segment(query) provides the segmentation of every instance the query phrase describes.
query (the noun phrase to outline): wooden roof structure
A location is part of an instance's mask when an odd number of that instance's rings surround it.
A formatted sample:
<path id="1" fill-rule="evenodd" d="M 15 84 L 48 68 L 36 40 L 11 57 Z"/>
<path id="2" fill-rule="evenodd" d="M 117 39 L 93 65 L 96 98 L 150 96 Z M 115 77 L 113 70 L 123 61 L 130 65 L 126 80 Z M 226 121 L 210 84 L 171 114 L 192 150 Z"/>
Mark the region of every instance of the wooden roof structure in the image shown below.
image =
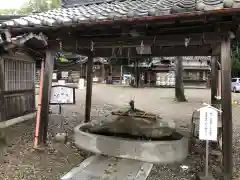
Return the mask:
<path id="1" fill-rule="evenodd" d="M 150 0 L 146 1 L 140 0 L 106 1 L 86 2 L 77 4 L 78 0 L 63 1 L 62 8 L 47 11 L 36 14 L 32 14 L 22 17 L 12 19 L 1 23 L 0 28 L 2 31 L 2 38 L 6 37 L 5 32 L 9 32 L 12 37 L 20 36 L 31 32 L 37 35 L 41 33 L 47 37 L 49 46 L 59 47 L 60 41 L 63 48 L 67 51 L 77 51 L 82 55 L 86 49 L 90 49 L 93 45 L 95 57 L 111 57 L 126 58 L 131 57 L 136 58 L 144 56 L 185 56 L 186 54 L 190 56 L 210 56 L 214 45 L 219 42 L 222 31 L 221 27 L 226 27 L 235 33 L 238 29 L 239 14 L 240 10 L 238 1 L 228 0 L 224 1 L 216 0 L 197 1 L 191 0 L 182 0 L 178 1 L 164 0 Z M 173 55 L 173 46 L 179 49 Z M 143 46 L 145 50 L 141 52 Z"/>

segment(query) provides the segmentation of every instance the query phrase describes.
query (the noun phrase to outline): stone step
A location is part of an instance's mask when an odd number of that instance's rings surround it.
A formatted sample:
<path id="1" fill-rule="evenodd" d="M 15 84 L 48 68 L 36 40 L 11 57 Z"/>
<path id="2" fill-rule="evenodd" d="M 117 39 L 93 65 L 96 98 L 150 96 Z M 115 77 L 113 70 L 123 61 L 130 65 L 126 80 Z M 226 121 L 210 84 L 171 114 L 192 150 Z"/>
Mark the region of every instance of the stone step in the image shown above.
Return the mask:
<path id="1" fill-rule="evenodd" d="M 97 156 L 92 156 L 85 160 L 78 166 L 74 168 L 69 172 L 60 179 L 62 180 L 116 180 L 146 180 L 154 164 L 133 160 L 125 159 L 96 155 Z"/>

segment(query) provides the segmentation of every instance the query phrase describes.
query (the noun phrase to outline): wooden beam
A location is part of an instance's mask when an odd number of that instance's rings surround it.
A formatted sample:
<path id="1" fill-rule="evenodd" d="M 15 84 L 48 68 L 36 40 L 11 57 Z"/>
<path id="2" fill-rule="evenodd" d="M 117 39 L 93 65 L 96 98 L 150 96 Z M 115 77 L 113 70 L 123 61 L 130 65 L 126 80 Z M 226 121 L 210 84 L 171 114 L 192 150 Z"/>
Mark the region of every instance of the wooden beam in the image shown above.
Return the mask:
<path id="1" fill-rule="evenodd" d="M 86 93 L 85 110 L 85 119 L 84 121 L 85 123 L 90 122 L 91 118 L 91 108 L 92 94 L 92 90 L 93 76 L 92 78 L 93 71 L 92 73 L 93 69 L 93 54 L 91 52 L 88 54 L 87 69 L 87 75 L 86 79 L 87 77 Z"/>
<path id="2" fill-rule="evenodd" d="M 199 33 L 189 34 L 185 33 L 187 34 L 173 34 L 169 35 L 147 36 L 136 36 L 134 37 L 129 34 L 129 35 L 114 37 L 109 36 L 95 37 L 84 37 L 74 36 L 72 35 L 67 38 L 63 39 L 62 42 L 63 46 L 68 46 L 72 44 L 76 45 L 80 48 L 83 49 L 88 48 L 92 46 L 93 43 L 94 47 L 94 48 L 98 48 L 102 49 L 105 48 L 109 48 L 116 47 L 114 48 L 129 47 L 135 47 L 140 46 L 142 42 L 144 45 L 167 46 L 184 46 L 187 40 L 189 46 L 192 45 L 204 45 L 202 44 L 208 45 L 213 44 L 220 43 L 221 39 L 221 34 L 219 33 Z M 54 42 L 55 38 L 52 43 L 57 43 L 59 46 L 58 42 Z"/>
<path id="3" fill-rule="evenodd" d="M 110 48 L 112 49 L 107 48 L 103 49 L 94 49 L 94 57 L 103 57 L 122 58 L 130 58 L 128 57 L 135 58 L 152 57 L 171 56 L 211 56 L 212 54 L 212 47 L 209 45 L 205 45 L 201 46 L 191 46 L 185 47 L 185 46 L 165 47 L 159 47 L 159 46 L 151 48 L 151 53 L 149 54 L 139 54 L 136 52 L 136 48 L 124 48 L 116 49 Z M 77 51 L 82 54 L 81 52 L 86 51 L 85 50 L 85 49 L 82 51 L 82 48 Z M 70 52 L 74 49 L 70 48 L 69 50 Z"/>
<path id="4" fill-rule="evenodd" d="M 218 85 L 218 69 L 217 58 L 216 56 L 212 56 L 211 61 L 211 103 L 214 107 L 216 104 L 216 100 Z"/>
<path id="5" fill-rule="evenodd" d="M 221 48 L 221 60 L 222 80 L 222 93 L 221 91 L 222 97 L 222 115 L 223 135 L 223 169 L 224 175 L 228 180 L 232 179 L 233 166 L 232 155 L 232 134 L 233 136 L 232 130 L 233 132 L 232 125 L 232 109 L 231 82 L 231 46 L 230 37 L 228 36 L 224 36 L 222 37 Z"/>
<path id="6" fill-rule="evenodd" d="M 40 140 L 39 143 L 46 143 L 47 139 L 48 124 L 49 118 L 49 105 L 50 97 L 52 82 L 52 77 L 54 66 L 54 57 L 55 53 L 54 52 L 50 50 L 46 50 L 45 62 L 45 66 L 43 78 L 43 85 L 42 90 L 43 96 L 41 102 L 41 114 L 40 118 L 39 139 Z"/>
<path id="7" fill-rule="evenodd" d="M 184 92 L 183 77 L 183 72 L 182 57 L 180 57 L 178 56 L 175 62 L 176 63 L 175 68 L 175 97 L 177 101 L 182 102 L 186 101 L 186 100 Z"/>

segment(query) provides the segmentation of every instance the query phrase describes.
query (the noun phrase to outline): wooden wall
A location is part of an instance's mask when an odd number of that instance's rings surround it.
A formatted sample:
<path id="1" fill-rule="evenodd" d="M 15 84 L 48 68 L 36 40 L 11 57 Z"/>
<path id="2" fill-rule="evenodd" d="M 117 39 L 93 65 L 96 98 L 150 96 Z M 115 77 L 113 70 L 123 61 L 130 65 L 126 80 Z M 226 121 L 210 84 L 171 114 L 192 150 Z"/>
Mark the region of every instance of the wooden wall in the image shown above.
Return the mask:
<path id="1" fill-rule="evenodd" d="M 24 54 L 18 52 L 7 56 L 2 56 L 1 59 L 3 68 L 4 76 L 4 98 L 5 116 L 6 120 L 20 116 L 21 116 L 27 113 L 35 111 L 35 87 L 34 83 L 35 75 L 35 63 L 32 58 Z"/>

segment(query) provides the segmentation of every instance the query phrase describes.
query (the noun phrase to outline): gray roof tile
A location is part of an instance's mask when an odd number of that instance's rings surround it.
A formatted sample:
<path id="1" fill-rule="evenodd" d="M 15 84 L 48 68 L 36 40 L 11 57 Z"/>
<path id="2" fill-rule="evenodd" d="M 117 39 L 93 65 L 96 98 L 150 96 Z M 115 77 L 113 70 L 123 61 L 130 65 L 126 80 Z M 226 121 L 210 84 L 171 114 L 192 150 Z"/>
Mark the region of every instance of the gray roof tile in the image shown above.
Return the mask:
<path id="1" fill-rule="evenodd" d="M 56 9 L 41 13 L 37 14 L 31 14 L 25 17 L 22 17 L 3 22 L 1 25 L 3 27 L 17 27 L 40 26 L 50 26 L 66 24 L 73 24 L 90 23 L 96 21 L 112 20 L 146 16 L 161 16 L 176 13 L 188 12 L 193 11 L 203 11 L 219 9 L 224 8 L 236 8 L 240 7 L 240 1 L 236 0 L 174 0 L 125 0 L 121 1 L 115 0 L 116 1 L 89 4 L 87 5 L 80 5 L 76 7 L 71 7 Z"/>

